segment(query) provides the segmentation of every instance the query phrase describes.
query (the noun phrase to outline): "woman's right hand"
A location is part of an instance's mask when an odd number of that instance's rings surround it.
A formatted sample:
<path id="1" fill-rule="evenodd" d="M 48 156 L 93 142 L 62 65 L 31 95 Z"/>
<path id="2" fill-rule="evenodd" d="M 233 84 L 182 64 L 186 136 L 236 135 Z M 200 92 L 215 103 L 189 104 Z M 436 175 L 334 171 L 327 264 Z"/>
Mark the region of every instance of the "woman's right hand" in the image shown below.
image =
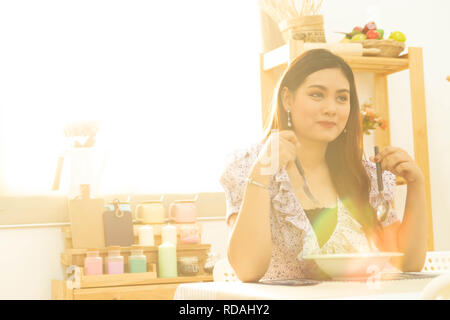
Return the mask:
<path id="1" fill-rule="evenodd" d="M 265 175 L 263 174 L 271 175 L 275 174 L 282 166 L 286 165 L 287 170 L 294 162 L 297 155 L 297 151 L 300 146 L 300 143 L 293 130 L 283 130 L 281 131 L 276 131 L 269 136 L 266 140 L 257 158 L 257 168 L 262 171 L 258 175 Z M 276 147 L 278 144 L 278 153 L 276 149 L 272 152 L 272 147 Z"/>

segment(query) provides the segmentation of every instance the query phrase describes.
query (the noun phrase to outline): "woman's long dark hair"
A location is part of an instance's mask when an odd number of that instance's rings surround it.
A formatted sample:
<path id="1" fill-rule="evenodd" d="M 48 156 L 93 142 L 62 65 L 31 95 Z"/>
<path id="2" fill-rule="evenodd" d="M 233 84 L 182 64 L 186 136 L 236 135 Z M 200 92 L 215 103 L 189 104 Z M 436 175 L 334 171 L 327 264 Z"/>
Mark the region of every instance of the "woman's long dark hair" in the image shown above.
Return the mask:
<path id="1" fill-rule="evenodd" d="M 282 88 L 287 87 L 292 93 L 302 84 L 309 75 L 323 69 L 336 68 L 342 71 L 350 84 L 350 112 L 346 127 L 346 133 L 342 133 L 333 141 L 328 144 L 325 157 L 330 173 L 332 181 L 340 198 L 352 215 L 361 225 L 366 235 L 376 244 L 379 240 L 380 224 L 376 217 L 376 212 L 369 202 L 370 184 L 370 179 L 363 163 L 363 148 L 359 101 L 357 95 L 353 71 L 342 58 L 325 49 L 313 49 L 305 52 L 290 63 L 288 67 L 283 74 L 274 93 L 270 120 L 265 132 L 263 142 L 269 137 L 273 129 L 284 130 L 291 130 L 287 125 L 287 115 L 282 103 L 281 94 Z"/>

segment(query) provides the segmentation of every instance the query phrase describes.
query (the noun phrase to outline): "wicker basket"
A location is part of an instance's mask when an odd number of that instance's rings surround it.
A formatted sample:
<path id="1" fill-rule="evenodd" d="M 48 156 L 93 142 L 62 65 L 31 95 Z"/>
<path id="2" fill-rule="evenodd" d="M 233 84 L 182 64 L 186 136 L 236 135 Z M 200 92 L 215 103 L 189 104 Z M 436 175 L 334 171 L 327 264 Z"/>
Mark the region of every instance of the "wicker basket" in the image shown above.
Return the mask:
<path id="1" fill-rule="evenodd" d="M 369 49 L 371 48 L 375 48 L 380 49 L 380 53 L 376 56 L 389 57 L 398 57 L 400 54 L 405 48 L 405 44 L 404 42 L 400 42 L 390 39 L 379 40 L 373 39 L 368 39 L 370 40 L 356 41 L 362 43 L 364 49 L 365 48 Z"/>
<path id="2" fill-rule="evenodd" d="M 286 42 L 291 39 L 298 40 L 302 40 L 306 42 L 326 42 L 324 28 L 324 20 L 322 15 L 313 15 L 309 16 L 301 16 L 297 18 L 282 21 L 279 25 L 279 27 L 284 39 Z"/>

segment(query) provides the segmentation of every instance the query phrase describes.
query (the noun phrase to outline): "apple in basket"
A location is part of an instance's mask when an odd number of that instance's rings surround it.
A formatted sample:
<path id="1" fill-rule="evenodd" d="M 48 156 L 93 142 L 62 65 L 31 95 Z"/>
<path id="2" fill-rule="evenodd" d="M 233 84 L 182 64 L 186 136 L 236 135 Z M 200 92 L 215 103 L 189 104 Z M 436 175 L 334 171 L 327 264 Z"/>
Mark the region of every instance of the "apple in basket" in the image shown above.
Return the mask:
<path id="1" fill-rule="evenodd" d="M 376 30 L 369 30 L 366 34 L 367 39 L 379 39 L 380 35 Z"/>
<path id="2" fill-rule="evenodd" d="M 355 34 L 351 39 L 352 42 L 354 42 L 366 40 L 367 36 L 365 34 L 361 33 L 357 34 Z"/>
<path id="3" fill-rule="evenodd" d="M 377 29 L 376 31 L 378 32 L 379 36 L 379 38 L 377 39 L 382 40 L 384 35 L 384 30 L 382 29 Z"/>
<path id="4" fill-rule="evenodd" d="M 357 26 L 353 28 L 352 32 L 348 33 L 346 33 L 346 37 L 344 38 L 348 39 L 352 39 L 352 37 L 358 34 L 362 34 L 363 28 L 358 26 Z"/>

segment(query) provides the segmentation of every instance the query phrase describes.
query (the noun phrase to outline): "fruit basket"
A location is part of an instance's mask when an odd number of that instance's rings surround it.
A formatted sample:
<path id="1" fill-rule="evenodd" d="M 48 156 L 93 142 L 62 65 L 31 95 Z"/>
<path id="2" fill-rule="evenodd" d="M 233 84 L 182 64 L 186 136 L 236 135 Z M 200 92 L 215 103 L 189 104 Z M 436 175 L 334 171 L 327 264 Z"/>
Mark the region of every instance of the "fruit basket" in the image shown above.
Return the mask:
<path id="1" fill-rule="evenodd" d="M 366 24 L 363 28 L 359 26 L 354 27 L 351 32 L 335 32 L 346 35 L 340 42 L 354 42 L 361 43 L 364 49 L 378 49 L 381 51 L 376 55 L 383 57 L 398 57 L 405 47 L 406 36 L 402 32 L 398 31 L 391 32 L 390 36 L 386 39 L 383 39 L 384 35 L 384 29 L 378 28 L 376 23 L 372 21 Z"/>
<path id="2" fill-rule="evenodd" d="M 375 48 L 380 49 L 380 54 L 379 52 L 378 56 L 387 57 L 398 57 L 400 54 L 405 48 L 405 44 L 406 43 L 397 41 L 390 39 L 379 40 L 367 39 L 369 40 L 357 41 L 362 43 L 363 47 L 364 48 L 368 49 Z"/>
<path id="3" fill-rule="evenodd" d="M 390 39 L 379 40 L 367 39 L 369 40 L 357 41 L 351 41 L 353 42 L 357 42 L 362 44 L 364 49 L 373 49 L 371 48 L 381 49 L 377 56 L 384 57 L 398 57 L 405 48 L 405 43 L 397 41 Z"/>

